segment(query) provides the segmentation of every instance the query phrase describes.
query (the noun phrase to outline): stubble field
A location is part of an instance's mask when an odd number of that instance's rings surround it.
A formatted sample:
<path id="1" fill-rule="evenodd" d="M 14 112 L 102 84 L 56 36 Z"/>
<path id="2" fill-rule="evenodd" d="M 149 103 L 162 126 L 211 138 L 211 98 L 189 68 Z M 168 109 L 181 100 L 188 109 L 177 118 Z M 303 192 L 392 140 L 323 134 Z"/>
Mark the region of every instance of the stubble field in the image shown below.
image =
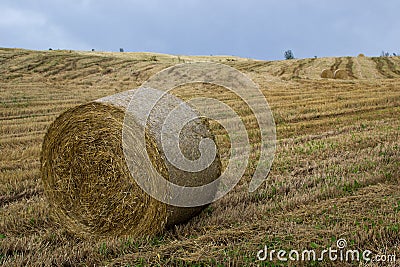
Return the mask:
<path id="1" fill-rule="evenodd" d="M 15 49 L 0 49 L 0 266 L 106 266 L 164 265 L 230 266 L 267 265 L 271 263 L 257 261 L 256 253 L 266 245 L 269 249 L 301 250 L 308 249 L 320 250 L 335 246 L 338 239 L 345 238 L 349 249 L 371 250 L 375 254 L 397 254 L 400 263 L 400 57 L 377 58 L 359 57 L 328 58 L 278 61 L 260 61 L 231 57 L 192 57 L 139 53 L 109 53 L 62 51 L 41 52 Z M 171 65 L 198 60 L 220 62 L 240 70 L 258 83 L 272 109 L 277 129 L 278 145 L 272 169 L 265 183 L 254 193 L 248 193 L 248 182 L 257 162 L 251 161 L 242 180 L 234 190 L 187 223 L 168 230 L 156 237 L 140 240 L 117 238 L 102 240 L 84 240 L 73 236 L 52 220 L 40 179 L 40 154 L 42 141 L 48 127 L 57 116 L 69 108 L 109 95 L 137 87 L 153 74 Z M 243 103 L 228 92 L 205 86 L 204 90 L 177 89 L 176 94 L 188 99 L 199 92 L 221 99 L 235 107 L 247 123 L 251 143 L 256 147 L 260 141 L 251 117 Z M 347 80 L 320 79 L 322 69 L 333 69 L 345 68 L 351 77 Z M 229 141 L 224 131 L 217 131 L 217 139 L 223 155 L 229 155 Z M 313 262 L 314 266 L 347 265 L 325 261 Z M 310 262 L 275 262 L 281 265 L 308 265 Z"/>

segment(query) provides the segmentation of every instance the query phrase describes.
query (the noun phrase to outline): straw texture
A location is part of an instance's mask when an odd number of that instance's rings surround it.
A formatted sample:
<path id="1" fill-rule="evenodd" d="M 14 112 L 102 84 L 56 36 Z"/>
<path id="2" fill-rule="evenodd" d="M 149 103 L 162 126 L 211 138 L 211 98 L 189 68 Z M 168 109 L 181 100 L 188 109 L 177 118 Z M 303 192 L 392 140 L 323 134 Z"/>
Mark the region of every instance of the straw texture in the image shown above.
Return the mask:
<path id="1" fill-rule="evenodd" d="M 60 115 L 49 128 L 43 142 L 41 160 L 42 182 L 55 220 L 69 231 L 81 237 L 98 236 L 121 236 L 142 237 L 154 235 L 173 225 L 185 222 L 200 212 L 205 206 L 190 208 L 174 207 L 158 201 L 147 194 L 138 186 L 131 175 L 145 175 L 152 182 L 151 172 L 144 167 L 139 173 L 131 174 L 124 157 L 122 142 L 122 130 L 126 109 L 133 91 L 128 91 L 72 108 Z M 162 148 L 160 134 L 162 123 L 167 115 L 181 100 L 168 94 L 152 112 L 147 126 L 139 123 L 130 129 L 129 134 L 135 136 L 139 130 L 146 130 L 146 151 L 135 151 L 135 160 L 139 163 L 144 160 L 143 153 L 147 153 L 155 169 L 166 179 L 178 185 L 197 186 L 206 184 L 218 178 L 221 172 L 221 163 L 218 155 L 209 167 L 199 172 L 186 172 L 174 167 L 165 157 Z M 184 127 L 180 135 L 180 149 L 187 158 L 193 160 L 199 157 L 198 144 L 202 138 L 213 138 L 205 119 L 197 119 Z M 129 144 L 134 149 L 139 149 L 133 144 Z M 216 192 L 205 192 L 211 196 Z M 166 194 L 169 188 L 165 188 Z"/>

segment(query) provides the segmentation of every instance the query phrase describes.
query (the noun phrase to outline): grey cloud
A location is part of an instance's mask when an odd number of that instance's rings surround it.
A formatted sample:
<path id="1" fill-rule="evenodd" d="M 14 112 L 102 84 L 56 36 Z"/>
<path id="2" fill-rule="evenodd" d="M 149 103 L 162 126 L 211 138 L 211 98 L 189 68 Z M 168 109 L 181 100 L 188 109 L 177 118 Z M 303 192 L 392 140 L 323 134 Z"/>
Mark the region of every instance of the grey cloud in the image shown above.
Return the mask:
<path id="1" fill-rule="evenodd" d="M 112 2 L 103 0 L 95 1 L 90 0 L 72 1 L 60 0 L 17 1 L 5 0 L 0 5 L 3 14 L 10 14 L 0 18 L 0 46 L 14 46 L 38 49 L 46 49 L 50 46 L 72 49 L 90 49 L 116 51 L 121 47 L 128 51 L 150 51 L 175 54 L 227 54 L 264 59 L 282 59 L 284 50 L 292 49 L 298 57 L 354 55 L 360 52 L 370 55 L 378 55 L 382 49 L 399 53 L 398 44 L 400 40 L 399 33 L 400 24 L 397 13 L 400 8 L 400 2 L 396 0 L 378 1 L 342 1 L 303 0 L 295 1 L 287 0 L 275 1 L 251 0 L 245 1 L 177 0 L 169 1 L 155 0 L 141 1 L 117 0 Z"/>

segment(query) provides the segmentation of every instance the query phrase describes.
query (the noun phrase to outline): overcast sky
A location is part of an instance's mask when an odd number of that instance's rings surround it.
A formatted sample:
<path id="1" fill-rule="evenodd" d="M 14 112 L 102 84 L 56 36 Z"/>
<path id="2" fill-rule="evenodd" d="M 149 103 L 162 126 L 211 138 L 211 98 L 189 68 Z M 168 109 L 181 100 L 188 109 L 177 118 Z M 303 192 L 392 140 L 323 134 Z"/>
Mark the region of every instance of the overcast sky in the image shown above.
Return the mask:
<path id="1" fill-rule="evenodd" d="M 1 0 L 0 5 L 0 47 L 14 47 L 40 50 L 57 49 L 89 50 L 93 48 L 99 51 L 119 51 L 120 47 L 127 51 L 147 51 L 172 54 L 199 55 L 231 55 L 261 59 L 283 59 L 283 52 L 291 48 L 296 58 L 357 55 L 363 53 L 369 56 L 379 55 L 383 50 L 400 54 L 400 0 L 394 0 L 240 0 L 116 0 L 112 1 L 94 0 L 25 0 Z"/>

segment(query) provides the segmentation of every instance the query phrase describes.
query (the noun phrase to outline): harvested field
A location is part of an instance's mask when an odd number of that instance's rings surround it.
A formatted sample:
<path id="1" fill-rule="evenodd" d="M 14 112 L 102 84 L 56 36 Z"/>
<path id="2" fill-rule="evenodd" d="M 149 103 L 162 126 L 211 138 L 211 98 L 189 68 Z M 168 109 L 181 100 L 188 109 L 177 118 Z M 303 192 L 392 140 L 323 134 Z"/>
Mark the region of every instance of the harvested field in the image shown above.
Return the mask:
<path id="1" fill-rule="evenodd" d="M 229 57 L 180 57 L 156 54 L 157 61 L 148 53 L 117 53 L 50 51 L 43 52 L 13 49 L 0 49 L 0 234 L 0 266 L 130 266 L 140 265 L 177 266 L 193 265 L 202 266 L 253 266 L 268 264 L 257 261 L 257 252 L 266 246 L 270 249 L 315 249 L 319 251 L 336 244 L 337 239 L 346 238 L 349 249 L 371 250 L 375 254 L 400 254 L 400 61 L 398 57 L 382 58 L 356 57 L 351 62 L 346 58 L 325 58 L 269 62 Z M 151 238 L 135 239 L 129 237 L 83 238 L 73 236 L 55 222 L 50 214 L 49 204 L 45 196 L 40 171 L 40 156 L 43 139 L 49 126 L 62 113 L 75 106 L 137 87 L 152 75 L 165 68 L 181 62 L 198 60 L 220 62 L 240 70 L 259 84 L 272 110 L 277 128 L 278 145 L 270 176 L 255 193 L 248 193 L 248 183 L 255 168 L 256 161 L 251 161 L 242 180 L 233 191 L 207 208 L 187 223 L 175 226 Z M 183 99 L 191 98 L 200 93 L 223 100 L 239 112 L 246 124 L 250 140 L 254 147 L 261 146 L 251 114 L 241 101 L 227 91 L 206 87 L 203 91 L 177 88 L 175 93 Z M 344 69 L 353 76 L 346 80 L 320 79 L 321 71 L 332 67 Z M 222 148 L 221 155 L 229 155 L 229 139 L 224 131 L 216 129 L 216 140 Z M 315 262 L 316 266 L 331 266 L 332 262 Z"/>

